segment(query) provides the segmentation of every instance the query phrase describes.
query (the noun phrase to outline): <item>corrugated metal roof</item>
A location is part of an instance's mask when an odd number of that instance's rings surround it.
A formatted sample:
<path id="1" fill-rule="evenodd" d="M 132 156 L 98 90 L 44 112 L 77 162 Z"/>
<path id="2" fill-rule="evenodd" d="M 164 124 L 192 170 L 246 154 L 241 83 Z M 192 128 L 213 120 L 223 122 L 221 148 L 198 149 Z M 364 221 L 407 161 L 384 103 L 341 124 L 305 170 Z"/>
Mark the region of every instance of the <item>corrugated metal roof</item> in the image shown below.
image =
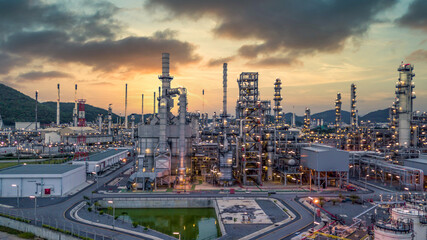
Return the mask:
<path id="1" fill-rule="evenodd" d="M 95 162 L 100 161 L 104 159 L 123 152 L 128 151 L 128 149 L 107 149 L 109 150 L 92 155 L 90 155 L 88 160 L 86 161 L 91 161 Z"/>
<path id="2" fill-rule="evenodd" d="M 62 174 L 80 167 L 82 167 L 82 165 L 72 165 L 66 164 L 62 165 L 58 164 L 30 164 L 26 165 L 22 165 L 16 166 L 13 167 L 0 170 L 0 177 L 1 175 L 22 174 Z"/>

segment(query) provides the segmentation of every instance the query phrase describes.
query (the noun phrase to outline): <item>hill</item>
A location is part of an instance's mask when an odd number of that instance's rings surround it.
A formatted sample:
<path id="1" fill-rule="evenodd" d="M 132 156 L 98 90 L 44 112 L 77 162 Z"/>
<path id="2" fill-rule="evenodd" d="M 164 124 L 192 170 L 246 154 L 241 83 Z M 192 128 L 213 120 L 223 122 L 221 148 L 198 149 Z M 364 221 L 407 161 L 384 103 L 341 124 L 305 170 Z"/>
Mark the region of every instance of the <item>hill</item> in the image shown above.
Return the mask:
<path id="1" fill-rule="evenodd" d="M 17 121 L 35 121 L 35 99 L 32 98 L 14 89 L 3 84 L 0 84 L 0 113 L 2 117 L 3 121 L 5 125 L 13 125 Z M 48 123 L 52 121 L 52 111 L 54 111 L 47 106 L 40 104 L 38 106 L 38 120 L 43 123 Z"/>
<path id="2" fill-rule="evenodd" d="M 390 108 L 386 108 L 386 109 L 374 111 L 367 114 L 362 117 L 359 117 L 359 120 L 363 121 L 367 121 L 369 120 L 372 122 L 389 122 L 389 114 Z"/>
<path id="3" fill-rule="evenodd" d="M 35 99 L 32 98 L 14 89 L 3 84 L 0 84 L 0 113 L 5 125 L 13 125 L 17 121 L 35 121 Z M 48 124 L 56 121 L 56 102 L 48 102 L 40 103 L 39 101 L 38 108 L 38 120 L 43 124 Z M 104 116 L 108 114 L 107 110 L 86 104 L 85 108 L 86 112 L 86 120 L 89 122 L 96 121 L 98 114 L 103 114 Z M 74 105 L 74 103 L 60 103 L 61 113 L 61 123 L 67 123 L 72 122 L 72 116 Z M 114 123 L 119 115 L 113 114 L 113 121 Z"/>

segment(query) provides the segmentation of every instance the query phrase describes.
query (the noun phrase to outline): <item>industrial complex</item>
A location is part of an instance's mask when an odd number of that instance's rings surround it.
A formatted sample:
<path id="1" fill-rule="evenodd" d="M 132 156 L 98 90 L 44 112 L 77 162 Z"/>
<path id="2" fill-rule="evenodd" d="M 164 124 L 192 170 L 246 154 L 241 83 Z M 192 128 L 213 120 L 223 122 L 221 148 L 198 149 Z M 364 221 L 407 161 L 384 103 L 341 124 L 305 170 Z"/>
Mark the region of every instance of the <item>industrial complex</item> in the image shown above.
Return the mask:
<path id="1" fill-rule="evenodd" d="M 223 100 L 220 114 L 209 115 L 205 112 L 188 112 L 188 89 L 174 86 L 169 66 L 174 57 L 164 52 L 161 56 L 162 69 L 159 77 L 159 89 L 153 90 L 154 100 L 152 112 L 144 108 L 144 93 L 138 122 L 135 115 L 127 113 L 128 85 L 125 85 L 125 108 L 124 119 L 113 120 L 112 105 L 108 106 L 108 116 L 99 115 L 97 122 L 87 122 L 85 116 L 86 99 L 77 99 L 77 83 L 74 88 L 75 94 L 73 121 L 69 123 L 61 122 L 60 87 L 58 83 L 57 114 L 56 123 L 41 127 L 37 117 L 37 91 L 35 103 L 36 116 L 34 121 L 18 122 L 12 127 L 2 126 L 0 155 L 16 160 L 18 164 L 0 170 L 0 200 L 0 206 L 18 209 L 30 197 L 49 205 L 48 199 L 74 199 L 82 193 L 89 205 L 74 203 L 66 213 L 70 221 L 83 223 L 123 235 L 113 239 L 121 239 L 127 231 L 125 219 L 120 229 L 103 222 L 103 211 L 97 222 L 90 217 L 95 199 L 103 208 L 163 208 L 204 206 L 215 209 L 219 232 L 223 239 L 362 239 L 366 236 L 376 239 L 427 239 L 426 191 L 427 181 L 427 114 L 414 109 L 414 68 L 412 64 L 401 63 L 397 68 L 395 98 L 390 111 L 388 123 L 360 122 L 357 106 L 357 85 L 350 83 L 350 124 L 344 123 L 342 113 L 343 99 L 341 93 L 337 93 L 335 102 L 330 102 L 335 108 L 335 122 L 329 122 L 313 118 L 308 105 L 305 111 L 303 123 L 297 123 L 293 112 L 290 122 L 286 121 L 282 91 L 287 85 L 280 79 L 271 79 L 272 100 L 259 90 L 259 82 L 262 77 L 258 72 L 242 72 L 237 76 L 230 77 L 228 70 L 231 66 L 223 62 L 222 75 Z M 360 203 L 357 213 L 345 223 L 344 217 L 331 213 L 338 198 L 343 205 L 348 200 L 349 209 Z M 163 235 L 146 229 L 139 234 L 135 226 L 130 238 L 159 239 L 178 237 L 176 233 Z M 232 84 L 238 88 L 238 98 L 231 101 L 227 96 L 228 88 Z M 310 223 L 293 231 L 286 228 L 301 218 Z M 67 160 L 54 164 L 32 164 L 59 158 Z M 191 195 L 181 195 L 195 193 L 191 200 L 182 200 Z M 377 213 L 377 209 L 390 209 L 382 214 Z M 250 229 L 244 228 L 247 224 L 257 226 Z M 102 239 L 92 232 L 92 239 Z M 297 208 L 308 213 L 309 217 L 303 215 Z M 227 110 L 231 108 L 236 109 L 232 114 Z M 157 197 L 153 201 L 146 196 Z M 241 205 L 239 198 L 245 199 Z"/>

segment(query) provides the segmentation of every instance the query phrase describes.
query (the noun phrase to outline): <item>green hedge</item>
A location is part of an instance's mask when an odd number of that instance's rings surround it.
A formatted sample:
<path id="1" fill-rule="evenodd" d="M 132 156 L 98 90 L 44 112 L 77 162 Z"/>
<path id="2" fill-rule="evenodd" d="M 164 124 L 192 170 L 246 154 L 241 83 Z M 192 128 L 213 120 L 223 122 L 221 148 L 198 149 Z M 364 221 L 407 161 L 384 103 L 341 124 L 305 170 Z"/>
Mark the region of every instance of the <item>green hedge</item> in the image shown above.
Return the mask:
<path id="1" fill-rule="evenodd" d="M 93 240 L 92 238 L 88 238 L 88 237 L 81 236 L 75 233 L 71 233 L 70 231 L 61 229 L 62 228 L 58 228 L 45 224 L 43 224 L 42 227 L 45 228 L 55 231 L 59 232 L 79 238 L 85 240 Z"/>

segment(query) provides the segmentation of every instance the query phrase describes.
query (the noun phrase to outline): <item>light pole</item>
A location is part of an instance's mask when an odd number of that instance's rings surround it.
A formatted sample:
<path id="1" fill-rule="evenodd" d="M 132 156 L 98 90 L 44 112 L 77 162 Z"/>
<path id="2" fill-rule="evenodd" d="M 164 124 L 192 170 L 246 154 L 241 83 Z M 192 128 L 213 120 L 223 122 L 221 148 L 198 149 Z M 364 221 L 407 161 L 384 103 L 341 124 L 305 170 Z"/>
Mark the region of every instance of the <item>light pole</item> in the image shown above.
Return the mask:
<path id="1" fill-rule="evenodd" d="M 35 195 L 33 196 L 29 196 L 29 198 L 34 199 L 34 216 L 35 222 L 36 224 L 37 218 L 37 199 Z"/>
<path id="2" fill-rule="evenodd" d="M 180 240 L 181 239 L 181 235 L 180 232 L 173 232 L 173 235 L 178 235 L 180 237 L 178 239 Z"/>
<path id="3" fill-rule="evenodd" d="M 314 204 L 313 205 L 313 229 L 312 229 L 314 233 L 314 229 L 316 221 L 315 222 L 316 218 L 316 208 Z M 307 197 L 313 201 L 313 203 L 316 203 L 317 204 L 319 200 L 318 199 L 314 199 L 311 197 Z"/>
<path id="4" fill-rule="evenodd" d="M 96 171 L 92 172 L 92 174 L 96 176 L 96 180 L 95 178 L 96 184 L 96 192 L 98 189 L 98 175 Z"/>
<path id="5" fill-rule="evenodd" d="M 110 201 L 112 200 L 108 201 L 108 203 L 113 205 L 113 225 L 112 226 L 114 230 L 115 224 L 115 208 L 114 201 Z"/>
<path id="6" fill-rule="evenodd" d="M 17 189 L 17 208 L 19 208 L 19 204 L 20 206 L 19 201 L 19 185 L 15 184 L 10 185 L 13 187 L 16 187 Z"/>

